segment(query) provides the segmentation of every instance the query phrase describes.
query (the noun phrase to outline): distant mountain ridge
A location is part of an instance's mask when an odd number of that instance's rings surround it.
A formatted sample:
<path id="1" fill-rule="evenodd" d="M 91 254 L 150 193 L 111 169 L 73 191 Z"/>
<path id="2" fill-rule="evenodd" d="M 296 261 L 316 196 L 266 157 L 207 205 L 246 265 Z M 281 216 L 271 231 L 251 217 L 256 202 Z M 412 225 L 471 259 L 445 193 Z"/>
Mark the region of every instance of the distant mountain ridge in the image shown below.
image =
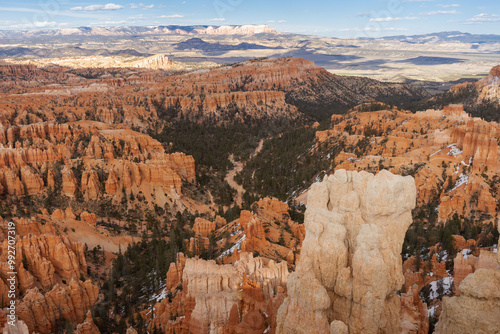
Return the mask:
<path id="1" fill-rule="evenodd" d="M 272 34 L 279 34 L 276 30 L 266 25 L 223 25 L 219 26 L 213 25 L 203 25 L 185 26 L 173 25 L 163 26 L 145 26 L 87 27 L 53 29 L 32 31 L 26 30 L 6 30 L 0 31 L 0 38 L 23 38 L 46 37 L 69 36 L 134 36 L 157 35 L 250 35 L 267 33 Z"/>
<path id="2" fill-rule="evenodd" d="M 487 43 L 500 43 L 500 35 L 490 34 L 474 34 L 466 33 L 458 31 L 449 31 L 447 32 L 440 32 L 428 34 L 416 35 L 409 35 L 411 36 L 403 35 L 383 37 L 382 39 L 387 40 L 397 40 L 397 41 L 415 44 L 422 44 L 430 42 L 450 42 L 452 41 L 466 43 L 476 43 L 480 44 Z"/>

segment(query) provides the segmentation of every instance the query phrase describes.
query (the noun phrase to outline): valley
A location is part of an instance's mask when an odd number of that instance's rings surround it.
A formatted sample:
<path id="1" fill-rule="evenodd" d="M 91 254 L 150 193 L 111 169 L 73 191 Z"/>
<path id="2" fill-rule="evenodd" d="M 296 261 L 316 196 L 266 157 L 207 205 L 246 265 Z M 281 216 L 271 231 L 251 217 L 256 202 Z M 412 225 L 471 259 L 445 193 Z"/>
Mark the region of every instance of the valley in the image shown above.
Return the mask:
<path id="1" fill-rule="evenodd" d="M 497 57 L 499 38 L 483 44 L 484 35 L 445 35 L 346 40 L 282 33 L 262 24 L 237 26 L 101 27 L 30 31 L 0 31 L 0 175 L 0 328 L 9 333 L 9 222 L 14 223 L 17 232 L 15 264 L 16 330 L 21 333 L 122 333 L 129 334 L 162 333 L 437 333 L 472 332 L 493 333 L 499 325 L 499 204 L 500 71 Z"/>

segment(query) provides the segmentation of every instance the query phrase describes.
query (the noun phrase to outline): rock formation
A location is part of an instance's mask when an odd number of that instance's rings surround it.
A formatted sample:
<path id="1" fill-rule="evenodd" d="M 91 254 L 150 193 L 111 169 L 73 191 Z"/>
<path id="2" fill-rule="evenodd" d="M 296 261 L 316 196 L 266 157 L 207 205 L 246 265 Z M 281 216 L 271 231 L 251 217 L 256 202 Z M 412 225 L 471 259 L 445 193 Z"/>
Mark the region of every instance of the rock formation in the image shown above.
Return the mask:
<path id="1" fill-rule="evenodd" d="M 19 318 L 25 322 L 31 332 L 36 332 L 46 334 L 53 333 L 57 321 L 62 318 L 66 319 L 76 324 L 84 322 L 88 310 L 93 306 L 97 299 L 98 295 L 98 288 L 89 281 L 82 282 L 78 280 L 71 280 L 67 286 L 56 285 L 53 289 L 44 294 L 41 293 L 38 288 L 28 290 L 19 304 L 17 309 Z"/>
<path id="2" fill-rule="evenodd" d="M 170 304 L 166 299 L 155 305 L 156 312 L 153 324 L 178 328 L 182 328 L 183 333 L 223 333 L 234 331 L 238 333 L 252 333 L 265 330 L 264 323 L 265 318 L 270 323 L 275 320 L 277 308 L 282 298 L 288 275 L 286 262 L 276 263 L 271 260 L 258 257 L 254 259 L 251 253 L 240 253 L 240 260 L 233 264 L 218 265 L 213 261 L 207 261 L 199 259 L 185 259 L 182 255 L 178 256 L 176 265 L 171 265 L 167 278 L 167 287 L 175 287 L 178 275 L 182 272 L 182 295 L 177 295 Z M 177 304 L 186 315 L 172 321 L 170 312 L 176 312 L 180 311 L 171 308 Z"/>
<path id="3" fill-rule="evenodd" d="M 53 333 L 58 322 L 63 318 L 68 320 L 75 325 L 84 321 L 87 312 L 97 300 L 98 288 L 89 281 L 81 282 L 82 275 L 88 270 L 84 252 L 84 245 L 72 242 L 66 235 L 56 235 L 56 228 L 50 223 L 40 223 L 34 220 L 22 219 L 14 219 L 17 234 L 16 253 L 16 289 L 19 302 L 17 309 L 19 320 L 25 323 L 30 332 L 45 333 Z M 9 300 L 8 295 L 7 273 L 13 271 L 8 267 L 8 258 L 7 221 L 0 221 L 0 297 L 4 302 Z M 69 208 L 66 212 L 58 210 L 64 219 L 65 215 L 75 217 Z"/>
<path id="4" fill-rule="evenodd" d="M 96 325 L 94 323 L 91 312 L 89 310 L 83 323 L 79 324 L 78 325 L 76 329 L 75 334 L 100 334 L 100 332 Z"/>
<path id="5" fill-rule="evenodd" d="M 355 147 L 355 152 L 339 151 L 333 161 L 336 169 L 375 171 L 381 168 L 388 168 L 393 174 L 410 175 L 414 176 L 417 189 L 417 206 L 421 208 L 428 206 L 434 206 L 440 222 L 445 222 L 451 219 L 454 214 L 473 220 L 479 219 L 485 223 L 491 222 L 498 213 L 496 202 L 500 200 L 500 193 L 496 188 L 495 175 L 499 173 L 498 138 L 500 134 L 500 124 L 469 117 L 460 105 L 452 105 L 440 110 L 430 110 L 414 113 L 395 109 L 366 112 L 353 111 L 341 116 L 334 116 L 332 129 L 316 132 L 316 148 L 323 144 L 335 151 L 340 147 Z"/>
<path id="6" fill-rule="evenodd" d="M 411 211 L 415 206 L 416 196 L 415 186 L 413 178 L 396 176 L 384 170 L 375 175 L 364 172 L 348 172 L 344 170 L 337 170 L 334 175 L 325 178 L 323 182 L 314 184 L 308 194 L 308 207 L 306 213 L 306 236 L 303 243 L 301 256 L 295 273 L 291 274 L 287 282 L 288 295 L 278 312 L 277 333 L 329 333 L 332 321 L 342 321 L 349 329 L 349 333 L 400 333 L 400 314 L 401 302 L 398 293 L 404 281 L 402 270 L 401 250 L 406 230 L 412 222 Z"/>
<path id="7" fill-rule="evenodd" d="M 500 254 L 490 254 L 487 258 L 485 266 L 496 269 L 479 269 L 465 277 L 458 287 L 460 293 L 459 296 L 444 298 L 441 312 L 435 333 L 439 334 L 464 333 L 497 333 L 500 327 Z M 459 258 L 458 265 L 463 268 L 464 260 Z M 497 263 L 493 263 L 496 256 Z M 500 223 L 498 227 L 500 229 Z"/>

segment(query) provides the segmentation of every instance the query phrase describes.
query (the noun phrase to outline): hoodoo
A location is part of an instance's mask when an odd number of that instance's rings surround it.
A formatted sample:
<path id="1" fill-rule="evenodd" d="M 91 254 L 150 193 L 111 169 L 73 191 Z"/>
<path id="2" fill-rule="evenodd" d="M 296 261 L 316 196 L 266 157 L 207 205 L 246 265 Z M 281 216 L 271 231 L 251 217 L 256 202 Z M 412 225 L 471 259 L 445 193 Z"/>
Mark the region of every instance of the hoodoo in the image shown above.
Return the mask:
<path id="1" fill-rule="evenodd" d="M 277 333 L 330 333 L 348 329 L 348 333 L 400 333 L 400 298 L 397 293 L 403 284 L 401 249 L 407 229 L 412 221 L 411 210 L 415 207 L 416 195 L 414 179 L 410 176 L 402 177 L 383 170 L 376 175 L 365 172 L 352 172 L 337 170 L 334 175 L 326 176 L 323 182 L 315 184 L 309 192 L 305 222 L 306 234 L 296 272 L 290 275 L 287 285 L 288 296 L 279 309 L 277 321 Z"/>

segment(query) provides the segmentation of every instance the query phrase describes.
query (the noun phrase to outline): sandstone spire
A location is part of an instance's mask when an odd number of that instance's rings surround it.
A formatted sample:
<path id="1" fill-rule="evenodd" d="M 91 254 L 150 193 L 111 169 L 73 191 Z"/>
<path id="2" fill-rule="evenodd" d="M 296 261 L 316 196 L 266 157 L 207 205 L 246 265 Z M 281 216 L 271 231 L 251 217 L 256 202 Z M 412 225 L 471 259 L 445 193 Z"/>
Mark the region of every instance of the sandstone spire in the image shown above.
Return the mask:
<path id="1" fill-rule="evenodd" d="M 384 170 L 375 175 L 364 172 L 350 172 L 339 170 L 320 183 L 314 184 L 308 195 L 308 208 L 306 212 L 306 234 L 296 272 L 290 275 L 287 285 L 288 295 L 278 312 L 277 333 L 330 333 L 330 329 L 337 331 L 347 326 L 349 333 L 400 333 L 400 298 L 397 292 L 403 284 L 401 250 L 406 231 L 412 221 L 411 210 L 415 207 L 416 195 L 413 177 L 396 176 Z"/>

